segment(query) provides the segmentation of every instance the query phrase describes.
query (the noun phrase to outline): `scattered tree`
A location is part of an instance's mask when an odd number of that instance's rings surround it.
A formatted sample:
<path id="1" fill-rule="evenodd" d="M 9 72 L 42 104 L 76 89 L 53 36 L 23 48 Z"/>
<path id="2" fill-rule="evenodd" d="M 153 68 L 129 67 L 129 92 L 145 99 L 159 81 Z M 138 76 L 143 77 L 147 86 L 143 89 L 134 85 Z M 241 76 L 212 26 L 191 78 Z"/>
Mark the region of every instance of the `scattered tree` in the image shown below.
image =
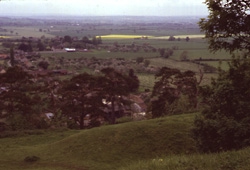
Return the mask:
<path id="1" fill-rule="evenodd" d="M 136 92 L 138 90 L 139 86 L 140 83 L 138 78 L 135 74 L 133 69 L 130 69 L 129 72 L 129 76 L 127 78 L 128 86 L 130 87 L 128 87 L 130 92 Z M 145 61 L 147 61 L 146 59 Z"/>
<path id="2" fill-rule="evenodd" d="M 83 42 L 88 44 L 92 43 L 91 42 L 88 37 L 84 36 L 82 39 Z"/>
<path id="3" fill-rule="evenodd" d="M 50 64 L 46 61 L 40 61 L 38 64 L 38 66 L 44 69 L 44 70 L 48 70 L 47 69 L 49 65 Z"/>
<path id="4" fill-rule="evenodd" d="M 165 53 L 165 48 L 160 48 L 159 51 L 161 57 L 163 57 Z"/>
<path id="5" fill-rule="evenodd" d="M 147 67 L 150 65 L 150 60 L 144 60 L 144 66 Z"/>
<path id="6" fill-rule="evenodd" d="M 151 103 L 149 107 L 149 111 L 152 113 L 152 117 L 154 118 L 159 117 L 166 115 L 175 114 L 177 109 L 176 105 L 178 101 L 182 96 L 186 96 L 188 99 L 187 104 L 188 102 L 189 108 L 189 109 L 194 108 L 196 107 L 197 101 L 197 95 L 196 97 L 197 89 L 197 81 L 195 75 L 195 73 L 191 71 L 182 72 L 177 69 L 173 69 L 165 67 L 164 67 L 154 76 L 156 77 L 158 81 L 156 81 L 153 90 L 151 98 L 152 98 Z"/>
<path id="7" fill-rule="evenodd" d="M 136 59 L 136 63 L 139 64 L 143 62 L 144 60 L 144 58 L 142 57 L 137 57 Z"/>
<path id="8" fill-rule="evenodd" d="M 12 46 L 10 49 L 10 63 L 13 68 L 15 64 L 14 52 L 14 48 Z"/>
<path id="9" fill-rule="evenodd" d="M 37 47 L 39 51 L 44 51 L 46 49 L 44 43 L 43 44 L 40 40 L 39 42 L 38 40 Z"/>
<path id="10" fill-rule="evenodd" d="M 64 36 L 63 41 L 64 44 L 66 42 L 70 44 L 72 43 L 72 39 L 69 35 L 65 35 L 67 36 Z"/>
<path id="11" fill-rule="evenodd" d="M 174 36 L 170 36 L 168 40 L 171 41 L 175 41 L 176 38 Z"/>
<path id="12" fill-rule="evenodd" d="M 187 61 L 188 59 L 188 51 L 183 51 L 180 56 L 180 60 L 183 61 Z"/>

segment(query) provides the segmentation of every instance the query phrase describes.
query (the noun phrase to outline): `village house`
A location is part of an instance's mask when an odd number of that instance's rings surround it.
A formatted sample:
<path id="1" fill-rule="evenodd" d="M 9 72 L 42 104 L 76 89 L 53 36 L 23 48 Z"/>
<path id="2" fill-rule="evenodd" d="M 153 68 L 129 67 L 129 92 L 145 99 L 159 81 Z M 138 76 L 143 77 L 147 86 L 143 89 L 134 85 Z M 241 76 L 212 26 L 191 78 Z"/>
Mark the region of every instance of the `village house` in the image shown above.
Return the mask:
<path id="1" fill-rule="evenodd" d="M 63 49 L 67 52 L 75 52 L 77 50 L 74 48 L 65 48 Z"/>

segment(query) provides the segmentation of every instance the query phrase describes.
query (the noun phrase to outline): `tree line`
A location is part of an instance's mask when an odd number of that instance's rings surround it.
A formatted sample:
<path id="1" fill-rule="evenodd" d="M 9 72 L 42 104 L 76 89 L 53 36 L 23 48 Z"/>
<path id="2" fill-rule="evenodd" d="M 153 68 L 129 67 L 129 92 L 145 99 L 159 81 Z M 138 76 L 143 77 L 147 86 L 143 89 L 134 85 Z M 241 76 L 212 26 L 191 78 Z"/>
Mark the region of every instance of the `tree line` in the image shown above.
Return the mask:
<path id="1" fill-rule="evenodd" d="M 57 47 L 63 49 L 64 47 L 77 48 L 90 48 L 91 46 L 95 46 L 101 44 L 102 44 L 102 40 L 101 36 L 93 36 L 91 40 L 89 38 L 85 36 L 81 39 L 75 38 L 68 35 L 63 36 L 65 37 L 58 37 L 49 39 L 42 36 L 41 38 L 27 37 L 29 38 L 23 37 L 19 40 L 13 40 L 9 39 L 3 40 L 2 45 L 3 47 L 8 48 L 15 46 L 18 47 L 16 48 L 25 52 L 42 51 L 48 51 L 52 50 L 52 47 Z"/>
<path id="2" fill-rule="evenodd" d="M 194 138 L 200 151 L 205 152 L 217 152 L 243 148 L 250 146 L 250 80 L 250 46 L 249 35 L 250 17 L 249 13 L 250 9 L 250 2 L 245 0 L 229 0 L 225 1 L 221 0 L 206 0 L 205 2 L 210 13 L 208 17 L 200 20 L 199 25 L 209 43 L 209 49 L 212 51 L 225 50 L 231 52 L 232 56 L 228 70 L 219 70 L 218 78 L 212 80 L 211 85 L 200 86 L 200 80 L 197 80 L 196 75 L 190 71 L 182 72 L 176 69 L 172 69 L 165 67 L 161 68 L 155 76 L 156 80 L 152 93 L 148 102 L 148 114 L 155 118 L 167 115 L 183 113 L 177 109 L 183 107 L 191 110 L 197 107 L 198 103 L 202 104 L 204 109 L 196 115 L 192 132 Z M 0 100 L 1 117 L 7 120 L 12 129 L 27 128 L 34 127 L 39 128 L 43 127 L 45 123 L 36 116 L 30 116 L 45 108 L 51 108 L 57 114 L 53 121 L 62 120 L 66 117 L 66 121 L 71 121 L 73 126 L 83 127 L 83 118 L 87 113 L 91 113 L 92 123 L 96 126 L 98 116 L 103 115 L 103 118 L 112 124 L 115 123 L 117 113 L 115 109 L 123 106 L 128 102 L 126 96 L 130 93 L 137 90 L 139 85 L 138 80 L 132 70 L 128 75 L 124 75 L 111 68 L 107 68 L 101 71 L 102 75 L 94 76 L 86 73 L 75 76 L 69 80 L 63 81 L 55 80 L 51 78 L 44 81 L 38 81 L 18 67 L 10 67 L 6 73 L 0 76 L 1 87 Z M 77 115 L 79 124 L 75 123 L 74 116 Z M 109 113 L 105 112 L 107 106 L 109 106 Z M 42 107 L 40 103 L 45 103 Z"/>
<path id="3" fill-rule="evenodd" d="M 78 128 L 84 128 L 83 120 L 86 115 L 90 115 L 90 121 L 95 123 L 97 118 L 101 117 L 110 124 L 114 124 L 116 119 L 120 115 L 115 115 L 117 111 L 115 107 L 121 107 L 129 104 L 129 100 L 126 97 L 128 94 L 137 90 L 139 86 L 139 79 L 134 75 L 132 70 L 127 75 L 119 73 L 112 68 L 106 68 L 102 70 L 100 75 L 93 75 L 85 73 L 74 76 L 69 80 L 62 81 L 53 77 L 42 79 L 38 79 L 21 68 L 17 66 L 9 68 L 6 73 L 0 75 L 1 84 L 0 101 L 1 118 L 5 118 L 4 119 L 11 130 L 29 129 L 38 128 L 46 128 L 48 125 L 43 117 L 41 117 L 41 114 L 46 112 L 52 112 L 57 119 L 64 120 L 73 126 L 79 126 Z M 118 111 L 123 112 L 120 108 Z"/>
<path id="4" fill-rule="evenodd" d="M 118 72 L 113 68 L 105 68 L 101 70 L 99 74 L 92 74 L 84 73 L 74 76 L 68 80 L 61 80 L 54 77 L 39 78 L 25 71 L 17 66 L 9 68 L 6 73 L 0 75 L 1 84 L 0 99 L 1 118 L 5 120 L 6 124 L 2 124 L 2 129 L 8 128 L 12 130 L 44 128 L 48 128 L 51 124 L 61 122 L 60 126 L 65 122 L 69 128 L 85 128 L 84 120 L 88 115 L 90 124 L 87 127 L 99 126 L 101 122 L 100 119 L 111 124 L 116 123 L 116 119 L 123 116 L 131 116 L 131 113 L 126 113 L 126 108 L 132 104 L 128 96 L 132 93 L 137 93 L 140 81 L 131 68 L 127 74 Z M 183 73 L 175 69 L 163 67 L 156 76 L 156 78 L 162 77 L 156 83 L 148 104 L 148 115 L 154 118 L 174 114 L 178 114 L 187 109 L 195 109 L 196 104 L 193 105 L 191 101 L 197 101 L 197 83 L 195 73 L 189 71 Z M 54 114 L 50 121 L 45 121 L 43 113 L 50 112 Z M 177 103 L 180 102 L 187 103 L 182 110 Z M 179 108 L 179 110 L 170 111 L 168 106 L 175 108 Z"/>

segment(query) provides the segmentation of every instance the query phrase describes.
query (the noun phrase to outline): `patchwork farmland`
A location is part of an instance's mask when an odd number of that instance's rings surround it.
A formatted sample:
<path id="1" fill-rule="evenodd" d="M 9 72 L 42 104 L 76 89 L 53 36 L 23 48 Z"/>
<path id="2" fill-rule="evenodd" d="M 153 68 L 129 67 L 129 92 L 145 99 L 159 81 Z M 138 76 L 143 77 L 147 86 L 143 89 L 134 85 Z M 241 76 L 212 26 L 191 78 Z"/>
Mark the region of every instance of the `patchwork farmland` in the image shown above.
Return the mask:
<path id="1" fill-rule="evenodd" d="M 58 169 L 98 170 L 113 169 L 125 170 L 142 169 L 163 169 L 167 168 L 179 170 L 196 169 L 221 169 L 229 167 L 247 169 L 249 165 L 249 148 L 243 150 L 210 155 L 199 154 L 191 133 L 196 115 L 199 115 L 203 107 L 198 91 L 198 86 L 211 84 L 211 79 L 218 76 L 218 66 L 223 70 L 228 70 L 228 63 L 231 58 L 229 54 L 222 50 L 213 54 L 209 49 L 208 43 L 204 38 L 204 34 L 200 32 L 197 22 L 200 17 L 121 17 L 117 16 L 113 18 L 101 17 L 30 18 L 21 19 L 0 17 L 0 75 L 12 74 L 8 78 L 1 76 L 0 96 L 12 92 L 21 91 L 17 96 L 11 95 L 0 105 L 1 109 L 0 126 L 0 154 L 0 169 L 27 169 L 38 170 L 42 167 L 47 170 Z M 152 103 L 160 98 L 152 93 L 158 90 L 156 84 L 161 78 L 159 74 L 162 68 L 179 76 L 172 75 L 166 80 L 171 84 L 160 86 L 164 89 L 168 88 L 172 93 L 165 96 L 179 99 L 159 106 L 169 109 L 162 114 L 167 117 L 154 119 L 152 112 Z M 4 106 L 15 103 L 25 109 L 25 118 L 16 117 L 9 123 L 5 117 L 9 108 Z M 196 99 L 189 106 L 189 89 L 196 90 L 191 96 Z M 194 89 L 182 83 L 182 81 L 188 84 L 190 79 L 195 81 Z M 183 73 L 195 75 L 189 79 L 182 79 Z M 14 64 L 23 69 L 9 72 Z M 28 81 L 23 81 L 30 76 L 18 79 L 26 73 L 32 76 Z M 126 88 L 129 83 L 129 96 Z M 11 109 L 18 113 L 20 109 Z M 117 116 L 111 117 L 114 112 Z"/>

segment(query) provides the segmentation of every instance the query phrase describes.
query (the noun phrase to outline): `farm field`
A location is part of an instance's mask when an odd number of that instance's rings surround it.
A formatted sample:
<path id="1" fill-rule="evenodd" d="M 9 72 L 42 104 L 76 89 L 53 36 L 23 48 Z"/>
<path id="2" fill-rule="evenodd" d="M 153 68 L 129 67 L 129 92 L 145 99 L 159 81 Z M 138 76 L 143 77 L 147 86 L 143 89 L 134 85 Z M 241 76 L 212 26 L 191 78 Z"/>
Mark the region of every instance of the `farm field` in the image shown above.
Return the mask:
<path id="1" fill-rule="evenodd" d="M 107 50 L 99 49 L 94 49 L 87 52 L 80 52 L 68 53 L 63 51 L 55 52 L 40 52 L 43 57 L 48 59 L 49 57 L 69 59 L 73 60 L 86 59 L 96 58 L 101 59 L 117 59 L 122 58 L 126 60 L 130 60 L 135 63 L 137 58 L 141 57 L 145 59 L 150 61 L 149 67 L 166 67 L 175 68 L 179 69 L 183 71 L 191 70 L 195 72 L 199 75 L 200 70 L 204 67 L 195 63 L 187 61 L 181 61 L 181 56 L 184 51 L 187 51 L 187 60 L 222 60 L 221 65 L 222 70 L 228 68 L 226 60 L 230 59 L 229 55 L 225 52 L 221 51 L 213 54 L 208 50 L 208 46 L 204 39 L 198 38 L 191 38 L 189 42 L 183 41 L 185 40 L 172 42 L 165 39 L 140 39 L 140 40 L 129 37 L 132 35 L 127 36 L 128 35 L 122 35 L 127 38 L 120 37 L 115 39 L 103 38 L 103 46 L 107 45 L 111 47 L 115 41 L 120 45 L 128 45 L 133 43 L 137 45 L 142 45 L 146 43 L 156 48 L 166 48 L 178 47 L 170 58 L 167 59 L 160 57 L 159 51 L 155 52 L 147 52 L 140 50 L 137 52 L 111 52 Z M 143 91 L 143 87 L 147 87 L 150 89 L 152 89 L 155 80 L 153 75 L 145 73 L 137 73 L 139 78 L 141 82 L 140 91 Z M 213 67 L 218 68 L 220 61 L 199 61 L 204 64 L 204 63 Z M 206 84 L 210 82 L 209 79 L 212 77 L 216 77 L 216 73 L 214 74 L 208 73 L 204 75 L 204 80 L 203 84 Z M 77 72 L 82 72 L 86 71 L 90 72 L 95 70 L 93 69 L 89 69 L 85 66 L 84 68 L 78 69 Z M 75 71 L 75 67 L 67 67 L 71 71 Z M 55 66 L 52 61 L 50 67 Z M 134 66 L 132 68 L 136 69 L 138 67 Z"/>
<path id="2" fill-rule="evenodd" d="M 0 36 L 0 39 L 4 39 L 11 38 L 9 36 Z"/>
<path id="3" fill-rule="evenodd" d="M 7 36 L 14 38 L 29 37 L 35 37 L 40 38 L 43 36 L 50 38 L 57 36 L 64 36 L 66 35 L 82 37 L 80 36 L 101 36 L 102 40 L 102 46 L 113 46 L 114 42 L 120 45 L 129 45 L 134 44 L 140 46 L 147 44 L 157 49 L 161 48 L 170 49 L 174 47 L 176 48 L 171 56 L 167 59 L 161 58 L 158 51 L 154 52 L 150 51 L 146 52 L 141 49 L 137 52 L 120 52 L 122 51 L 113 52 L 103 49 L 92 49 L 87 52 L 81 52 L 69 53 L 62 51 L 52 52 L 54 51 L 48 51 L 40 52 L 41 56 L 47 60 L 52 57 L 75 60 L 87 58 L 112 59 L 117 59 L 122 58 L 126 60 L 131 60 L 136 63 L 136 59 L 141 57 L 150 61 L 149 67 L 167 67 L 180 69 L 181 71 L 192 70 L 198 74 L 202 66 L 188 61 L 181 61 L 181 56 L 183 52 L 186 52 L 188 60 L 205 60 L 214 59 L 226 60 L 230 59 L 229 54 L 223 51 L 212 53 L 208 50 L 208 43 L 203 39 L 203 35 L 196 30 L 190 31 L 180 30 L 177 32 L 172 28 L 165 30 L 157 30 L 152 28 L 148 28 L 145 30 L 136 29 L 136 31 L 128 27 L 124 29 L 119 28 L 111 30 L 106 27 L 95 29 L 96 30 L 87 28 L 80 32 L 78 26 L 55 26 L 52 28 L 51 26 L 43 27 L 36 26 L 34 27 L 15 27 L 2 27 L 8 30 L 8 34 L 13 30 L 13 34 Z M 152 89 L 155 81 L 153 73 L 142 72 L 135 64 L 132 68 L 139 71 L 137 74 L 140 81 L 140 91 L 143 91 L 145 88 Z M 74 64 L 66 67 L 62 67 L 62 69 L 66 69 L 72 72 L 76 72 L 80 73 L 85 72 L 92 73 L 95 69 L 80 65 L 76 66 Z M 204 63 L 212 67 L 217 68 L 219 64 L 219 61 L 203 61 L 200 63 Z M 209 79 L 216 76 L 216 74 L 204 74 L 204 84 L 209 83 Z M 180 41 L 168 41 L 170 35 L 174 35 L 176 38 L 180 38 Z M 49 68 L 55 68 L 59 65 L 51 60 Z M 222 62 L 221 67 L 227 69 L 228 67 L 226 62 Z M 187 37 L 191 38 L 187 43 L 185 39 Z M 147 36 L 147 39 L 139 39 L 143 37 Z M 42 33 L 39 29 L 43 29 Z"/>
<path id="4" fill-rule="evenodd" d="M 51 38 L 55 36 L 50 34 L 49 34 L 45 32 L 41 32 L 40 33 L 39 28 L 33 27 L 2 27 L 2 29 L 4 29 L 8 30 L 8 36 L 6 37 L 11 38 L 15 38 L 30 37 L 39 38 L 43 36 L 48 37 L 46 38 Z M 14 33 L 10 33 L 11 30 Z M 1 31 L 0 33 L 1 35 Z"/>
<path id="5" fill-rule="evenodd" d="M 66 80 L 85 72 L 98 75 L 103 68 L 112 67 L 125 74 L 131 75 L 131 70 L 138 78 L 140 83 L 139 89 L 131 94 L 145 101 L 141 103 L 152 107 L 148 101 L 152 99 L 151 92 L 156 81 L 155 75 L 160 68 L 165 67 L 173 68 L 183 71 L 191 70 L 196 73 L 197 80 L 203 78 L 200 85 L 209 85 L 212 79 L 218 76 L 217 70 L 219 66 L 224 70 L 228 69 L 228 63 L 232 56 L 225 51 L 211 53 L 203 34 L 199 30 L 196 19 L 190 21 L 185 18 L 177 21 L 172 18 L 152 20 L 141 18 L 137 18 L 131 21 L 129 17 L 120 19 L 114 18 L 83 18 L 71 20 L 73 18 L 63 19 L 24 19 L 17 22 L 18 18 L 11 20 L 0 17 L 0 50 L 0 54 L 9 54 L 13 45 L 19 58 L 18 64 L 35 74 L 41 82 L 47 78 L 46 83 L 55 82 L 49 87 L 50 95 L 44 101 L 51 96 L 51 101 L 55 102 L 54 98 L 63 101 L 63 104 L 58 107 L 66 106 L 63 100 L 68 100 L 57 94 L 57 84 L 64 84 L 56 79 Z M 200 114 L 197 108 L 190 110 L 185 110 L 188 114 L 181 111 L 176 115 L 171 114 L 162 118 L 150 119 L 153 114 L 144 110 L 147 116 L 132 121 L 132 116 L 127 116 L 130 114 L 134 116 L 134 112 L 129 113 L 125 117 L 117 118 L 117 124 L 111 125 L 105 123 L 99 127 L 86 125 L 84 130 L 70 130 L 62 127 L 60 120 L 55 120 L 55 124 L 60 128 L 48 125 L 52 129 L 40 130 L 12 131 L 0 131 L 0 170 L 17 170 L 21 169 L 34 170 L 107 170 L 111 169 L 122 170 L 210 170 L 216 169 L 221 170 L 249 170 L 250 147 L 237 151 L 208 154 L 199 153 L 192 135 L 192 130 L 196 116 Z M 5 70 L 10 66 L 8 60 L 0 60 L 0 69 Z M 26 49 L 22 51 L 21 45 L 32 46 L 33 50 Z M 80 105 L 76 98 L 79 93 L 75 93 L 73 102 L 78 106 Z M 66 52 L 64 48 L 75 48 L 74 52 Z M 95 43 L 94 38 L 101 38 L 101 43 Z M 79 83 L 74 83 L 71 88 L 79 87 Z M 199 96 L 198 90 L 195 90 L 196 100 Z M 43 67 L 38 64 L 42 63 L 48 66 Z M 186 102 L 185 95 L 181 104 Z M 83 106 L 90 106 L 83 101 Z M 84 96 L 92 95 L 92 91 Z M 26 67 L 29 63 L 33 67 Z M 161 49 L 165 50 L 162 56 Z M 98 94 L 94 90 L 93 95 Z M 48 109 L 54 109 L 55 105 Z M 177 109 L 182 106 L 176 105 Z M 174 36 L 174 40 L 169 39 Z M 97 106 L 95 101 L 93 106 Z"/>

